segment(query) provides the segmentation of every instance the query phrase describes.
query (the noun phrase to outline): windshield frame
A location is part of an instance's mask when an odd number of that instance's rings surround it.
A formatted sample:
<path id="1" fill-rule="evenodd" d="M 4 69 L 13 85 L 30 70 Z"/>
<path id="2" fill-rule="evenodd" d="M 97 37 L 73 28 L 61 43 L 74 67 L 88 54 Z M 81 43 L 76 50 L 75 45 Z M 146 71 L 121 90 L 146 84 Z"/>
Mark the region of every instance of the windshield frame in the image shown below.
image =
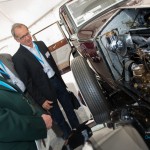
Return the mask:
<path id="1" fill-rule="evenodd" d="M 76 28 L 78 28 L 93 18 L 94 18 L 102 13 L 107 10 L 111 8 L 111 7 L 113 8 L 119 4 L 128 0 L 109 0 L 111 1 L 117 1 L 117 2 L 110 5 L 106 7 L 97 13 L 96 13 L 93 15 L 89 16 L 90 14 L 88 16 L 89 11 L 90 13 L 94 13 L 91 11 L 96 11 L 96 9 L 100 8 L 100 6 L 94 7 L 90 10 L 84 14 L 82 14 L 82 17 L 80 16 L 78 16 L 79 20 L 81 18 L 81 19 L 84 19 L 85 17 L 85 20 L 80 23 L 76 22 L 78 21 L 77 18 L 74 17 L 73 13 L 74 13 L 72 9 L 71 10 L 71 6 L 73 9 L 75 4 L 77 5 L 77 3 L 79 4 L 83 4 L 87 1 L 88 2 L 92 2 L 90 1 L 92 0 L 74 0 L 66 4 L 67 11 L 69 12 L 72 22 L 73 20 L 73 24 L 75 24 Z M 94 2 L 99 2 L 102 0 L 97 0 Z M 86 8 L 90 6 L 88 4 Z M 106 1 L 104 2 L 108 2 L 108 0 Z M 92 3 L 88 3 L 90 4 Z M 77 11 L 79 11 L 78 9 Z"/>

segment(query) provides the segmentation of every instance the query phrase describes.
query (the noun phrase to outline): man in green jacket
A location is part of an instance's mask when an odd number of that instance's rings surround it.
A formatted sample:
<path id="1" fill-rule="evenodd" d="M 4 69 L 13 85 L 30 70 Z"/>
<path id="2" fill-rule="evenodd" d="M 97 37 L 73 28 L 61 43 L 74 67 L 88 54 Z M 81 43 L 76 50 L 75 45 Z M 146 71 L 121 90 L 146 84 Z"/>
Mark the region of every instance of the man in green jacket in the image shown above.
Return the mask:
<path id="1" fill-rule="evenodd" d="M 26 98 L 22 92 L 14 85 L 8 82 L 2 77 L 0 77 L 0 150 L 37 150 L 35 140 L 46 138 L 47 134 L 47 129 L 50 129 L 52 125 L 52 120 L 50 116 L 43 113 L 30 99 Z"/>

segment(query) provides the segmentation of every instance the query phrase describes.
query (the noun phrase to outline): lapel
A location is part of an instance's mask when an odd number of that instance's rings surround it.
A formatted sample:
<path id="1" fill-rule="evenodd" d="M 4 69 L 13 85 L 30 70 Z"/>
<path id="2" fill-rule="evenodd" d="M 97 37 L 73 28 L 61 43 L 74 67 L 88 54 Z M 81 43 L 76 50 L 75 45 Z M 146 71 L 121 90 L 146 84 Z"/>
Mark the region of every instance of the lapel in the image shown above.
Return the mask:
<path id="1" fill-rule="evenodd" d="M 12 61 L 12 56 L 8 54 L 0 54 L 0 59 L 9 70 L 17 77 L 18 77 L 18 76 L 14 68 L 14 65 Z"/>
<path id="2" fill-rule="evenodd" d="M 14 88 L 18 93 L 22 93 L 22 92 L 18 87 L 11 83 L 6 81 L 3 77 L 0 76 L 0 81 L 2 81 L 8 84 Z M 0 85 L 0 89 L 3 90 L 11 91 L 12 92 L 16 92 L 12 90 Z"/>
<path id="3" fill-rule="evenodd" d="M 31 108 L 26 110 L 27 112 L 32 111 L 32 114 L 35 115 L 36 113 L 37 108 L 36 108 L 35 104 L 33 107 L 33 101 L 32 103 L 31 99 L 27 98 L 21 90 L 16 86 L 15 85 L 8 82 L 2 77 L 0 77 L 0 81 L 2 81 L 13 87 L 16 91 L 10 89 L 1 85 L 0 86 L 0 90 L 11 92 L 15 93 L 16 95 L 16 93 L 21 95 L 19 96 L 22 96 L 22 99 L 26 101 L 27 105 Z M 19 99 L 16 100 L 18 101 L 17 106 L 20 102 L 21 103 L 23 102 Z M 25 107 L 27 108 L 26 105 Z M 40 114 L 41 116 L 41 111 Z"/>

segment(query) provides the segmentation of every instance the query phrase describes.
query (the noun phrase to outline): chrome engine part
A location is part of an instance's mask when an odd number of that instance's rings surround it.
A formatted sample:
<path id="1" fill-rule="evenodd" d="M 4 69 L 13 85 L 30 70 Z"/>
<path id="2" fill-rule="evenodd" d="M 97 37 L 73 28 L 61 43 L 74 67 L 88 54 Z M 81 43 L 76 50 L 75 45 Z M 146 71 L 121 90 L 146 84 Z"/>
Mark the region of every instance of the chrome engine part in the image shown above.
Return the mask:
<path id="1" fill-rule="evenodd" d="M 148 21 L 147 20 L 147 16 L 149 16 L 150 12 L 148 9 L 125 9 L 123 10 L 122 10 L 113 17 L 111 21 L 109 21 L 105 27 L 99 34 L 98 39 L 97 37 L 98 44 L 101 48 L 100 50 L 103 56 L 103 58 L 107 63 L 112 73 L 114 79 L 122 84 L 126 84 L 128 88 L 138 92 L 143 96 L 147 98 L 150 96 L 150 25 Z"/>

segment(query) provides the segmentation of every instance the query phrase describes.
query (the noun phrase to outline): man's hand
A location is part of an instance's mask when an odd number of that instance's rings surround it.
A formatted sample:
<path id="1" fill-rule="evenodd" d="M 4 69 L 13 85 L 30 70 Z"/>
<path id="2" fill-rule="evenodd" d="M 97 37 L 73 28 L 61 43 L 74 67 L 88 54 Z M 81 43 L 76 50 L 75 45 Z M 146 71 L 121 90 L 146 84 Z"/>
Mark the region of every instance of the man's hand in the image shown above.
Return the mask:
<path id="1" fill-rule="evenodd" d="M 52 126 L 52 119 L 50 115 L 43 114 L 41 117 L 42 117 L 44 121 L 47 128 L 48 129 L 50 129 Z"/>
<path id="2" fill-rule="evenodd" d="M 54 102 L 47 100 L 42 104 L 42 107 L 46 110 L 48 110 L 53 107 L 52 104 Z"/>

